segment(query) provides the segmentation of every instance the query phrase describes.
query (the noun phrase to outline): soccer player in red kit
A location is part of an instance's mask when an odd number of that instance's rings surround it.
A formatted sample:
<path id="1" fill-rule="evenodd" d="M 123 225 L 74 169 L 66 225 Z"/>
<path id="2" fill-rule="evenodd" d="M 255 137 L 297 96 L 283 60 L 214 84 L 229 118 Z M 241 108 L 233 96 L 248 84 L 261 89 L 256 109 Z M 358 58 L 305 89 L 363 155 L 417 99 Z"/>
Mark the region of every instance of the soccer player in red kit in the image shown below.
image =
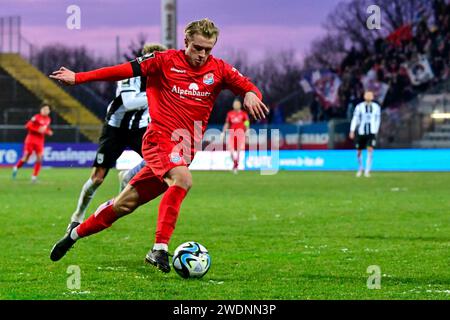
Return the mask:
<path id="1" fill-rule="evenodd" d="M 245 111 L 241 110 L 242 105 L 239 99 L 235 99 L 233 103 L 233 109 L 227 113 L 226 120 L 223 129 L 223 137 L 228 129 L 229 131 L 229 137 L 228 141 L 227 148 L 230 152 L 233 163 L 233 172 L 236 174 L 238 170 L 240 156 L 240 152 L 245 150 L 246 136 L 247 131 L 250 123 L 248 115 Z"/>
<path id="2" fill-rule="evenodd" d="M 42 165 L 45 137 L 47 135 L 52 136 L 53 132 L 50 128 L 51 119 L 49 115 L 51 111 L 48 104 L 45 103 L 41 105 L 40 113 L 35 115 L 25 124 L 28 131 L 24 144 L 24 149 L 22 157 L 13 168 L 13 179 L 15 179 L 18 171 L 29 159 L 34 152 L 36 156 L 36 160 L 32 176 L 32 182 L 36 182 Z"/>
<path id="3" fill-rule="evenodd" d="M 191 22 L 185 29 L 185 50 L 169 50 L 146 55 L 128 63 L 87 72 L 75 73 L 65 68 L 53 72 L 52 78 L 69 85 L 101 80 L 116 81 L 123 79 L 142 75 L 147 77 L 147 94 L 149 109 L 152 120 L 143 139 L 142 149 L 146 165 L 130 182 L 118 196 L 100 206 L 95 213 L 77 227 L 69 230 L 63 238 L 53 246 L 50 256 L 51 260 L 56 261 L 60 260 L 78 239 L 91 235 L 111 226 L 116 220 L 132 212 L 138 207 L 163 194 L 159 207 L 154 247 L 145 256 L 145 261 L 164 272 L 169 272 L 168 244 L 173 233 L 182 202 L 192 185 L 192 176 L 188 167 L 201 143 L 215 100 L 223 88 L 229 88 L 237 95 L 244 96 L 244 106 L 255 119 L 263 119 L 269 111 L 262 101 L 262 97 L 258 88 L 236 70 L 225 62 L 212 56 L 211 52 L 218 39 L 218 28 L 208 19 Z"/>

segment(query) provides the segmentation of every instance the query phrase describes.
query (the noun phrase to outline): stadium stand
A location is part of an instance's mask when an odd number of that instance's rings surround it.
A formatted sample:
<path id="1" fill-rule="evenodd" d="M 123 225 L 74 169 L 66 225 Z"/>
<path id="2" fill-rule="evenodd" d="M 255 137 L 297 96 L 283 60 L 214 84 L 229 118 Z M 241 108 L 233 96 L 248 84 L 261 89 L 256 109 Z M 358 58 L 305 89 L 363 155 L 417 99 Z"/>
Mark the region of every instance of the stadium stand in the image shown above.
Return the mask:
<path id="1" fill-rule="evenodd" d="M 417 146 L 425 148 L 450 147 L 449 124 L 444 120 L 439 123 L 431 119 L 432 112 L 450 112 L 450 86 L 448 82 L 450 75 L 450 4 L 436 0 L 432 13 L 419 13 L 413 23 L 403 25 L 385 38 L 377 39 L 370 50 L 359 50 L 354 47 L 334 70 L 321 71 L 307 79 L 315 94 L 320 99 L 314 99 L 310 109 L 318 109 L 319 121 L 335 118 L 348 118 L 365 88 L 375 91 L 377 99 L 383 106 L 383 119 L 379 142 L 382 147 L 388 148 Z M 328 92 L 322 92 L 321 87 L 327 88 Z M 332 90 L 335 84 L 337 90 Z"/>
<path id="2" fill-rule="evenodd" d="M 100 119 L 93 114 L 90 110 L 63 90 L 45 75 L 30 64 L 18 54 L 0 54 L 0 71 L 4 75 L 3 80 L 6 90 L 2 90 L 4 96 L 8 94 L 8 85 L 11 90 L 15 83 L 19 84 L 22 89 L 18 95 L 8 102 L 6 100 L 2 103 L 6 105 L 11 109 L 35 109 L 38 104 L 42 101 L 46 101 L 51 104 L 54 112 L 66 123 L 72 126 L 76 126 L 79 130 L 88 140 L 93 142 L 97 140 L 100 133 L 102 123 Z M 11 119 L 2 119 L 9 124 L 16 122 Z M 8 76 L 16 81 L 8 80 Z"/>

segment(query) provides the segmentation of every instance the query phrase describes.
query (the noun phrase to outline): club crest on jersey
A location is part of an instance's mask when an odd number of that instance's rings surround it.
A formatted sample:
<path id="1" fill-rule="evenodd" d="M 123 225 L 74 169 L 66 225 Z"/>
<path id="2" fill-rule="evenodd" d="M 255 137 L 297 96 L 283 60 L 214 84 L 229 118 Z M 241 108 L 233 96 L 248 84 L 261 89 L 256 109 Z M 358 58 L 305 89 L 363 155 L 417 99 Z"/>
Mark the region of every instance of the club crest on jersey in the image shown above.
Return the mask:
<path id="1" fill-rule="evenodd" d="M 97 162 L 98 164 L 102 164 L 104 160 L 104 154 L 102 153 L 98 153 L 97 156 Z"/>
<path id="2" fill-rule="evenodd" d="M 153 53 L 149 53 L 147 54 L 146 54 L 142 56 L 137 58 L 136 61 L 140 64 L 146 60 L 151 59 L 149 58 L 154 58 L 155 56 L 155 54 Z"/>
<path id="3" fill-rule="evenodd" d="M 207 85 L 212 85 L 214 82 L 214 75 L 213 73 L 210 73 L 206 74 L 203 78 L 203 83 Z"/>
<path id="4" fill-rule="evenodd" d="M 175 164 L 178 164 L 181 160 L 181 156 L 177 153 L 174 153 L 170 154 L 170 161 Z"/>

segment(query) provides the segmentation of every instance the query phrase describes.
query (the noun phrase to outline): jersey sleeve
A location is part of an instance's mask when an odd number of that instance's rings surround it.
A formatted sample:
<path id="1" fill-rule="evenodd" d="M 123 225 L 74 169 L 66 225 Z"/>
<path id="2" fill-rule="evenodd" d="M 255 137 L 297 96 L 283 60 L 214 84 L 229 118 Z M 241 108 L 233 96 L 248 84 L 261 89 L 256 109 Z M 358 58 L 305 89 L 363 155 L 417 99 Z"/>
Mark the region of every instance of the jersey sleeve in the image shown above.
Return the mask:
<path id="1" fill-rule="evenodd" d="M 359 115 L 360 111 L 360 105 L 357 105 L 355 108 L 353 116 L 350 127 L 350 132 L 355 132 L 356 128 L 356 127 L 358 124 Z"/>
<path id="2" fill-rule="evenodd" d="M 381 118 L 381 108 L 378 104 L 375 112 L 374 115 L 374 133 L 377 134 L 378 134 L 380 128 Z"/>
<path id="3" fill-rule="evenodd" d="M 149 76 L 153 75 L 159 71 L 163 62 L 164 55 L 159 52 L 152 52 L 154 53 L 147 54 L 132 61 L 131 64 L 133 71 L 133 76 Z"/>
<path id="4" fill-rule="evenodd" d="M 144 109 L 148 107 L 147 96 L 145 92 L 138 92 L 140 93 L 132 92 L 122 92 L 121 95 L 123 103 L 124 106 L 127 111 Z"/>
<path id="5" fill-rule="evenodd" d="M 86 72 L 80 72 L 75 74 L 75 84 L 79 84 L 87 82 L 98 81 L 118 81 L 133 77 L 151 75 L 159 68 L 161 59 L 158 54 L 154 52 L 154 53 L 147 54 L 132 61 L 117 65 L 98 69 Z"/>
<path id="6" fill-rule="evenodd" d="M 122 64 L 93 70 L 85 72 L 80 72 L 75 74 L 75 84 L 78 84 L 95 81 L 118 81 L 129 78 L 133 77 L 133 70 L 132 63 L 128 62 Z"/>
<path id="7" fill-rule="evenodd" d="M 36 118 L 34 115 L 26 124 L 25 126 L 27 130 L 29 130 L 31 132 L 40 133 L 39 130 L 40 127 L 38 123 L 35 122 Z"/>
<path id="8" fill-rule="evenodd" d="M 231 124 L 230 123 L 230 112 L 228 112 L 226 116 L 225 123 Z"/>
<path id="9" fill-rule="evenodd" d="M 250 79 L 244 76 L 235 68 L 231 66 L 225 62 L 223 63 L 224 88 L 229 89 L 236 95 L 244 96 L 248 92 L 253 92 L 257 95 L 260 100 L 262 100 L 262 95 L 260 91 L 250 80 Z"/>

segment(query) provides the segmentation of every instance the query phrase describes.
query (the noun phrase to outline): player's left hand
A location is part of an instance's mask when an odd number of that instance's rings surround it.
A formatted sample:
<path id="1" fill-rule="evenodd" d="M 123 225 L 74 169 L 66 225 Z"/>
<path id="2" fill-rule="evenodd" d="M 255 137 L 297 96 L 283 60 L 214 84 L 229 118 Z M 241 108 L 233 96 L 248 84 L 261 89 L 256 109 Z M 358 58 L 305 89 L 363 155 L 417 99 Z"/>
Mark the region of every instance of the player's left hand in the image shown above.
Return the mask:
<path id="1" fill-rule="evenodd" d="M 243 104 L 244 108 L 248 111 L 253 118 L 257 120 L 266 119 L 266 114 L 270 113 L 268 108 L 258 97 L 255 93 L 251 92 L 247 92 L 245 95 Z"/>

